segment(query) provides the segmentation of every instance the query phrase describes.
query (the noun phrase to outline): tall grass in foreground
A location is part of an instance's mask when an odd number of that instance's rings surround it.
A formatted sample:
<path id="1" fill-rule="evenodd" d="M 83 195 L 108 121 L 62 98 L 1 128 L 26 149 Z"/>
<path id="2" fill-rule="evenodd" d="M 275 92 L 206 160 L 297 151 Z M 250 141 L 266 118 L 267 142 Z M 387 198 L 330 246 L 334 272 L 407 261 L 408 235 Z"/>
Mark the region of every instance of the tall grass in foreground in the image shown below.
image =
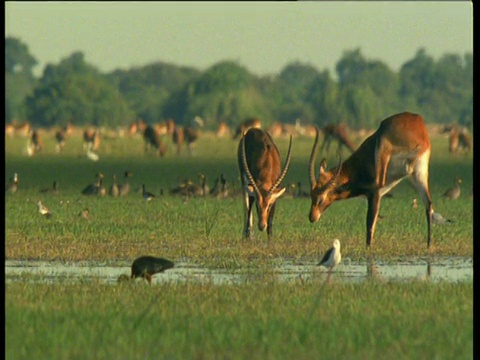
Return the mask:
<path id="1" fill-rule="evenodd" d="M 406 283 L 382 283 L 370 281 L 359 284 L 333 283 L 327 286 L 320 282 L 285 284 L 267 280 L 262 283 L 234 286 L 184 283 L 149 286 L 142 282 L 110 286 L 100 283 L 71 285 L 67 284 L 43 285 L 23 283 L 6 284 L 6 358 L 10 360 L 25 359 L 305 359 L 473 359 L 473 284 L 416 282 Z"/>

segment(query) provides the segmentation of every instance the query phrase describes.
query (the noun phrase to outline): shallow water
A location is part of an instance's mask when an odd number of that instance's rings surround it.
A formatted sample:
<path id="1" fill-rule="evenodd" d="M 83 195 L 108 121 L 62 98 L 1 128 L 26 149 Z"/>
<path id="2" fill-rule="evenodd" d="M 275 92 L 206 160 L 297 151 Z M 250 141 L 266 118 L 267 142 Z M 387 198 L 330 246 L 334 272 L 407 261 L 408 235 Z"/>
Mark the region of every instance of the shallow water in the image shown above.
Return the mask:
<path id="1" fill-rule="evenodd" d="M 391 281 L 404 281 L 421 280 L 455 282 L 473 281 L 473 258 L 467 257 L 436 257 L 432 259 L 406 259 L 396 262 L 383 263 L 379 262 L 358 263 L 344 259 L 340 265 L 332 272 L 332 281 L 349 282 L 361 282 L 373 277 L 380 280 Z M 248 270 L 223 270 L 203 268 L 187 262 L 176 262 L 175 267 L 153 277 L 153 284 L 189 282 L 216 284 L 242 284 L 260 282 L 273 279 L 283 282 L 304 282 L 319 277 L 327 277 L 327 269 L 316 266 L 316 263 L 296 263 L 285 261 L 279 265 L 273 266 L 267 270 L 252 269 Z M 119 265 L 115 266 L 94 262 L 67 262 L 29 261 L 5 260 L 5 283 L 23 281 L 41 283 L 80 282 L 94 280 L 112 284 L 116 283 L 119 276 L 123 274 L 130 274 L 130 266 Z"/>

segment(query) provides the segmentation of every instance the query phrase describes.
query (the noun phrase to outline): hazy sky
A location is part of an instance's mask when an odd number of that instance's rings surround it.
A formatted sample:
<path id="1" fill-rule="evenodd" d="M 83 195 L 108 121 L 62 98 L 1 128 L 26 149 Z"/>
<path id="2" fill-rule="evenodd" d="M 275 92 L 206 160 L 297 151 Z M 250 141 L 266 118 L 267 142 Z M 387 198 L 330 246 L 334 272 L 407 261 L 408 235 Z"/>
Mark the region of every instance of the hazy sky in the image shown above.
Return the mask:
<path id="1" fill-rule="evenodd" d="M 5 4 L 6 15 L 5 36 L 14 36 L 24 42 L 39 63 L 34 70 L 35 74 L 40 75 L 47 63 L 56 64 L 75 51 L 82 51 L 87 62 L 105 72 L 161 61 L 204 70 L 222 60 L 235 60 L 256 75 L 276 74 L 294 60 L 312 65 L 321 71 L 327 69 L 334 75 L 336 63 L 346 50 L 360 49 L 366 59 L 383 61 L 396 72 L 403 63 L 413 58 L 420 47 L 424 47 L 429 55 L 437 59 L 445 53 L 465 54 L 473 51 L 473 4 L 469 1 L 441 2 L 375 2 L 311 1 L 306 2 L 9 2 Z"/>

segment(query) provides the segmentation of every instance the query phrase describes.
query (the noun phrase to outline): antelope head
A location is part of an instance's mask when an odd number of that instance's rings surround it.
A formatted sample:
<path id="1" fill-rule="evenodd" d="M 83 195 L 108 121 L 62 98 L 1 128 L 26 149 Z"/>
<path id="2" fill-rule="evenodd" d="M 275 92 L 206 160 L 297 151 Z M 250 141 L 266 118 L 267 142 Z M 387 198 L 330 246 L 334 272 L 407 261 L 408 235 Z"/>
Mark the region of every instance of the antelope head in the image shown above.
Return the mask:
<path id="1" fill-rule="evenodd" d="M 273 214 L 271 210 L 277 199 L 286 191 L 286 187 L 279 189 L 279 186 L 286 175 L 289 167 L 291 158 L 292 136 L 291 136 L 286 160 L 282 171 L 279 176 L 275 178 L 276 174 L 275 170 L 276 164 L 281 164 L 277 150 L 272 148 L 270 143 L 265 146 L 269 150 L 265 151 L 257 163 L 263 164 L 254 178 L 247 161 L 245 138 L 245 134 L 242 139 L 241 150 L 241 160 L 243 165 L 244 171 L 242 175 L 248 182 L 246 189 L 249 197 L 255 198 L 255 201 L 258 218 L 258 227 L 261 232 L 268 228 L 269 220 Z M 268 229 L 269 234 L 271 234 L 271 229 Z"/>
<path id="2" fill-rule="evenodd" d="M 342 162 L 340 152 L 338 153 L 339 159 L 339 163 L 336 169 L 326 170 L 326 161 L 325 156 L 322 160 L 319 167 L 319 172 L 317 178 L 314 171 L 316 155 L 319 145 L 319 131 L 316 126 L 316 135 L 309 163 L 309 176 L 311 188 L 310 194 L 311 198 L 311 207 L 309 215 L 310 222 L 314 222 L 318 221 L 323 213 L 336 199 L 335 194 L 337 186 L 337 180 L 342 167 Z"/>

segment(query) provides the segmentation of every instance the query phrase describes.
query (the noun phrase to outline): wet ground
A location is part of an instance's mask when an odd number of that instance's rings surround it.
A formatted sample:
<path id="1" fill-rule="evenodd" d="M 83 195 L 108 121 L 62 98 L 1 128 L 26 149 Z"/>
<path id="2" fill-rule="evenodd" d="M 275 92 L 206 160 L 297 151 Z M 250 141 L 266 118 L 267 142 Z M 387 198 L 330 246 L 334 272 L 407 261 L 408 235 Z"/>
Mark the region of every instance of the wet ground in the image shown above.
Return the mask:
<path id="1" fill-rule="evenodd" d="M 436 257 L 432 259 L 410 259 L 406 258 L 395 262 L 384 263 L 380 262 L 371 262 L 357 263 L 345 258 L 332 274 L 332 281 L 351 282 L 361 282 L 373 277 L 377 279 L 388 281 L 406 281 L 421 280 L 455 282 L 473 281 L 473 258 L 467 257 Z M 316 277 L 327 277 L 327 269 L 318 266 L 314 263 L 297 263 L 285 261 L 278 265 L 265 270 L 254 269 L 233 271 L 202 268 L 191 263 L 178 261 L 175 267 L 153 277 L 153 284 L 191 282 L 218 284 L 241 284 L 252 283 L 274 278 L 284 282 L 303 282 Z M 5 282 L 28 281 L 38 283 L 82 282 L 94 280 L 113 284 L 117 284 L 117 278 L 123 274 L 130 274 L 130 266 L 105 264 L 94 262 L 67 262 L 27 261 L 5 260 Z"/>

